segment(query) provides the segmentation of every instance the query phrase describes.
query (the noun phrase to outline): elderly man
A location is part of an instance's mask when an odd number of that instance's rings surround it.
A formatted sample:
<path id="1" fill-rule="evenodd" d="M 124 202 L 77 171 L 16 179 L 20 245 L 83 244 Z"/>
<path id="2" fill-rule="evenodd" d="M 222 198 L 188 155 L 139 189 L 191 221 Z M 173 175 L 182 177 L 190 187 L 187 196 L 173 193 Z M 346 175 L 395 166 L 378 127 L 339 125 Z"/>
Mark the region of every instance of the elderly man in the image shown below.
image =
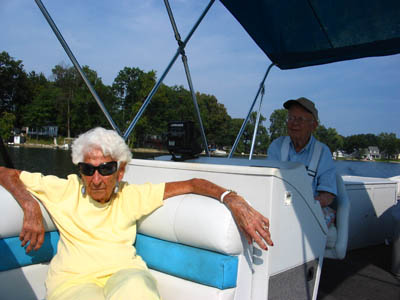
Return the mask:
<path id="1" fill-rule="evenodd" d="M 72 147 L 72 161 L 79 166 L 80 176 L 70 175 L 66 179 L 0 167 L 0 184 L 10 192 L 22 207 L 24 214 L 23 226 L 20 236 L 23 246 L 28 244 L 27 251 L 40 249 L 44 238 L 44 229 L 41 212 L 38 204 L 31 194 L 41 201 L 48 211 L 60 233 L 57 253 L 51 262 L 46 282 L 47 300 L 108 299 L 160 299 L 156 283 L 145 263 L 136 253 L 133 243 L 136 235 L 136 222 L 143 216 L 150 214 L 163 204 L 163 200 L 181 194 L 194 193 L 212 197 L 224 203 L 231 211 L 239 227 L 244 233 L 249 242 L 256 241 L 263 249 L 272 244 L 269 231 L 269 220 L 253 209 L 242 197 L 231 191 L 202 179 L 193 179 L 185 181 L 137 185 L 122 181 L 127 165 L 131 158 L 131 153 L 124 141 L 115 131 L 101 128 L 96 128 L 83 134 L 76 139 Z"/>
<path id="2" fill-rule="evenodd" d="M 315 139 L 312 134 L 316 129 L 318 125 L 318 112 L 313 102 L 306 98 L 302 97 L 295 100 L 288 100 L 283 105 L 288 111 L 287 123 L 288 137 L 280 137 L 272 142 L 268 150 L 268 160 L 274 160 L 300 162 L 305 165 L 308 174 L 312 183 L 312 187 L 315 199 L 318 200 L 323 208 L 331 204 L 335 198 L 337 193 L 336 182 L 336 170 L 332 159 L 332 155 L 328 147 Z M 327 209 L 323 211 L 325 213 L 330 210 Z"/>

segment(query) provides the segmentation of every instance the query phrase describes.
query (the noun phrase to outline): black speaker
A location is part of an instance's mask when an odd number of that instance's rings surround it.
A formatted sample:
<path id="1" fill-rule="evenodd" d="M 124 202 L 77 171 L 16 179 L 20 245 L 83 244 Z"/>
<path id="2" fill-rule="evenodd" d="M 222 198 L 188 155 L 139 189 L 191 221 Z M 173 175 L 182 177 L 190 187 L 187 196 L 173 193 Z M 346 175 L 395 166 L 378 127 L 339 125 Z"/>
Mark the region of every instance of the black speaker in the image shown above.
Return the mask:
<path id="1" fill-rule="evenodd" d="M 167 149 L 171 154 L 173 160 L 183 160 L 197 157 L 202 150 L 199 140 L 200 137 L 193 121 L 173 121 L 168 123 L 167 144 Z"/>

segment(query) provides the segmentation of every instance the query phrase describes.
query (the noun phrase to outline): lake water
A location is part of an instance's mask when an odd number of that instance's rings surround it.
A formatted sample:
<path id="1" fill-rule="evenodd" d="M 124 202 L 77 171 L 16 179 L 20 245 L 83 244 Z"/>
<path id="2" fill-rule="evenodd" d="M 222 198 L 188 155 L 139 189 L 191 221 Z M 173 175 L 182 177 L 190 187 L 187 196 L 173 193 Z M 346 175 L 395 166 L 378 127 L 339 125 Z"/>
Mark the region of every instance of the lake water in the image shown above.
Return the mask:
<path id="1" fill-rule="evenodd" d="M 6 147 L 14 164 L 15 168 L 34 172 L 40 172 L 46 175 L 55 175 L 61 177 L 66 177 L 66 175 L 73 173 L 77 173 L 77 167 L 71 163 L 71 151 L 50 149 L 44 148 L 10 147 Z M 342 175 L 348 175 L 372 177 L 386 178 L 400 175 L 400 164 L 398 163 L 370 162 L 358 161 L 335 161 L 338 172 Z M 153 154 L 135 152 L 133 155 L 136 158 L 153 158 Z M 4 162 L 0 156 L 0 165 L 4 167 Z"/>
<path id="2" fill-rule="evenodd" d="M 16 169 L 29 171 L 32 172 L 40 172 L 46 175 L 55 175 L 61 177 L 65 177 L 69 174 L 76 173 L 77 175 L 78 171 L 77 167 L 72 163 L 70 150 L 65 150 L 45 148 L 14 147 L 7 147 L 8 153 Z M 153 154 L 143 153 L 134 153 L 134 158 L 153 158 Z M 0 154 L 0 166 L 4 166 L 5 164 Z"/>

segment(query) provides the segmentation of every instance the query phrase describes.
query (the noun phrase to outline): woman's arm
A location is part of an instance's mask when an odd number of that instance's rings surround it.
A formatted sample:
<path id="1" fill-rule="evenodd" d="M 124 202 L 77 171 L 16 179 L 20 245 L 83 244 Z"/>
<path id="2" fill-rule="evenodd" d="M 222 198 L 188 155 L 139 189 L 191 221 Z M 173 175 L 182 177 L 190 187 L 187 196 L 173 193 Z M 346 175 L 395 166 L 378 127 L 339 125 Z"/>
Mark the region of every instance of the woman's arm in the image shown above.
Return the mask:
<path id="1" fill-rule="evenodd" d="M 230 210 L 236 222 L 240 229 L 244 234 L 250 245 L 254 240 L 262 249 L 267 250 L 267 245 L 273 246 L 273 244 L 269 230 L 269 220 L 254 209 L 239 195 L 233 192 L 231 192 L 224 197 L 224 202 Z M 165 184 L 164 199 L 179 195 L 191 193 L 198 194 L 220 200 L 221 195 L 228 190 L 207 180 L 195 178 L 187 181 L 169 182 Z"/>
<path id="2" fill-rule="evenodd" d="M 29 244 L 26 249 L 27 253 L 31 251 L 32 249 L 37 250 L 41 247 L 44 241 L 44 232 L 45 234 L 42 215 L 39 204 L 26 189 L 19 177 L 21 172 L 20 170 L 10 169 L 4 167 L 0 167 L 0 184 L 14 197 L 21 207 L 24 213 L 23 226 L 19 237 L 21 241 L 21 246 L 25 246 L 29 241 Z"/>

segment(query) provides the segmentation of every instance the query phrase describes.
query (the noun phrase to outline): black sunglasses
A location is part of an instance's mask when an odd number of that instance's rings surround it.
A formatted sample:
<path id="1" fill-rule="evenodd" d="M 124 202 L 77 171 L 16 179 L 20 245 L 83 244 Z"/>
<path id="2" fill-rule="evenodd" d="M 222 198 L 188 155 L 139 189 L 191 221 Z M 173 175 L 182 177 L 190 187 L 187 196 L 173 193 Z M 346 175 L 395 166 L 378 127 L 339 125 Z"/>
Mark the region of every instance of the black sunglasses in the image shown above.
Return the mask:
<path id="1" fill-rule="evenodd" d="M 112 174 L 116 172 L 118 168 L 118 163 L 115 161 L 110 161 L 112 162 L 103 163 L 97 166 L 94 166 L 90 164 L 86 163 L 82 163 L 82 162 L 78 163 L 78 166 L 81 173 L 86 176 L 91 176 L 95 173 L 96 169 L 102 176 L 107 176 Z"/>

